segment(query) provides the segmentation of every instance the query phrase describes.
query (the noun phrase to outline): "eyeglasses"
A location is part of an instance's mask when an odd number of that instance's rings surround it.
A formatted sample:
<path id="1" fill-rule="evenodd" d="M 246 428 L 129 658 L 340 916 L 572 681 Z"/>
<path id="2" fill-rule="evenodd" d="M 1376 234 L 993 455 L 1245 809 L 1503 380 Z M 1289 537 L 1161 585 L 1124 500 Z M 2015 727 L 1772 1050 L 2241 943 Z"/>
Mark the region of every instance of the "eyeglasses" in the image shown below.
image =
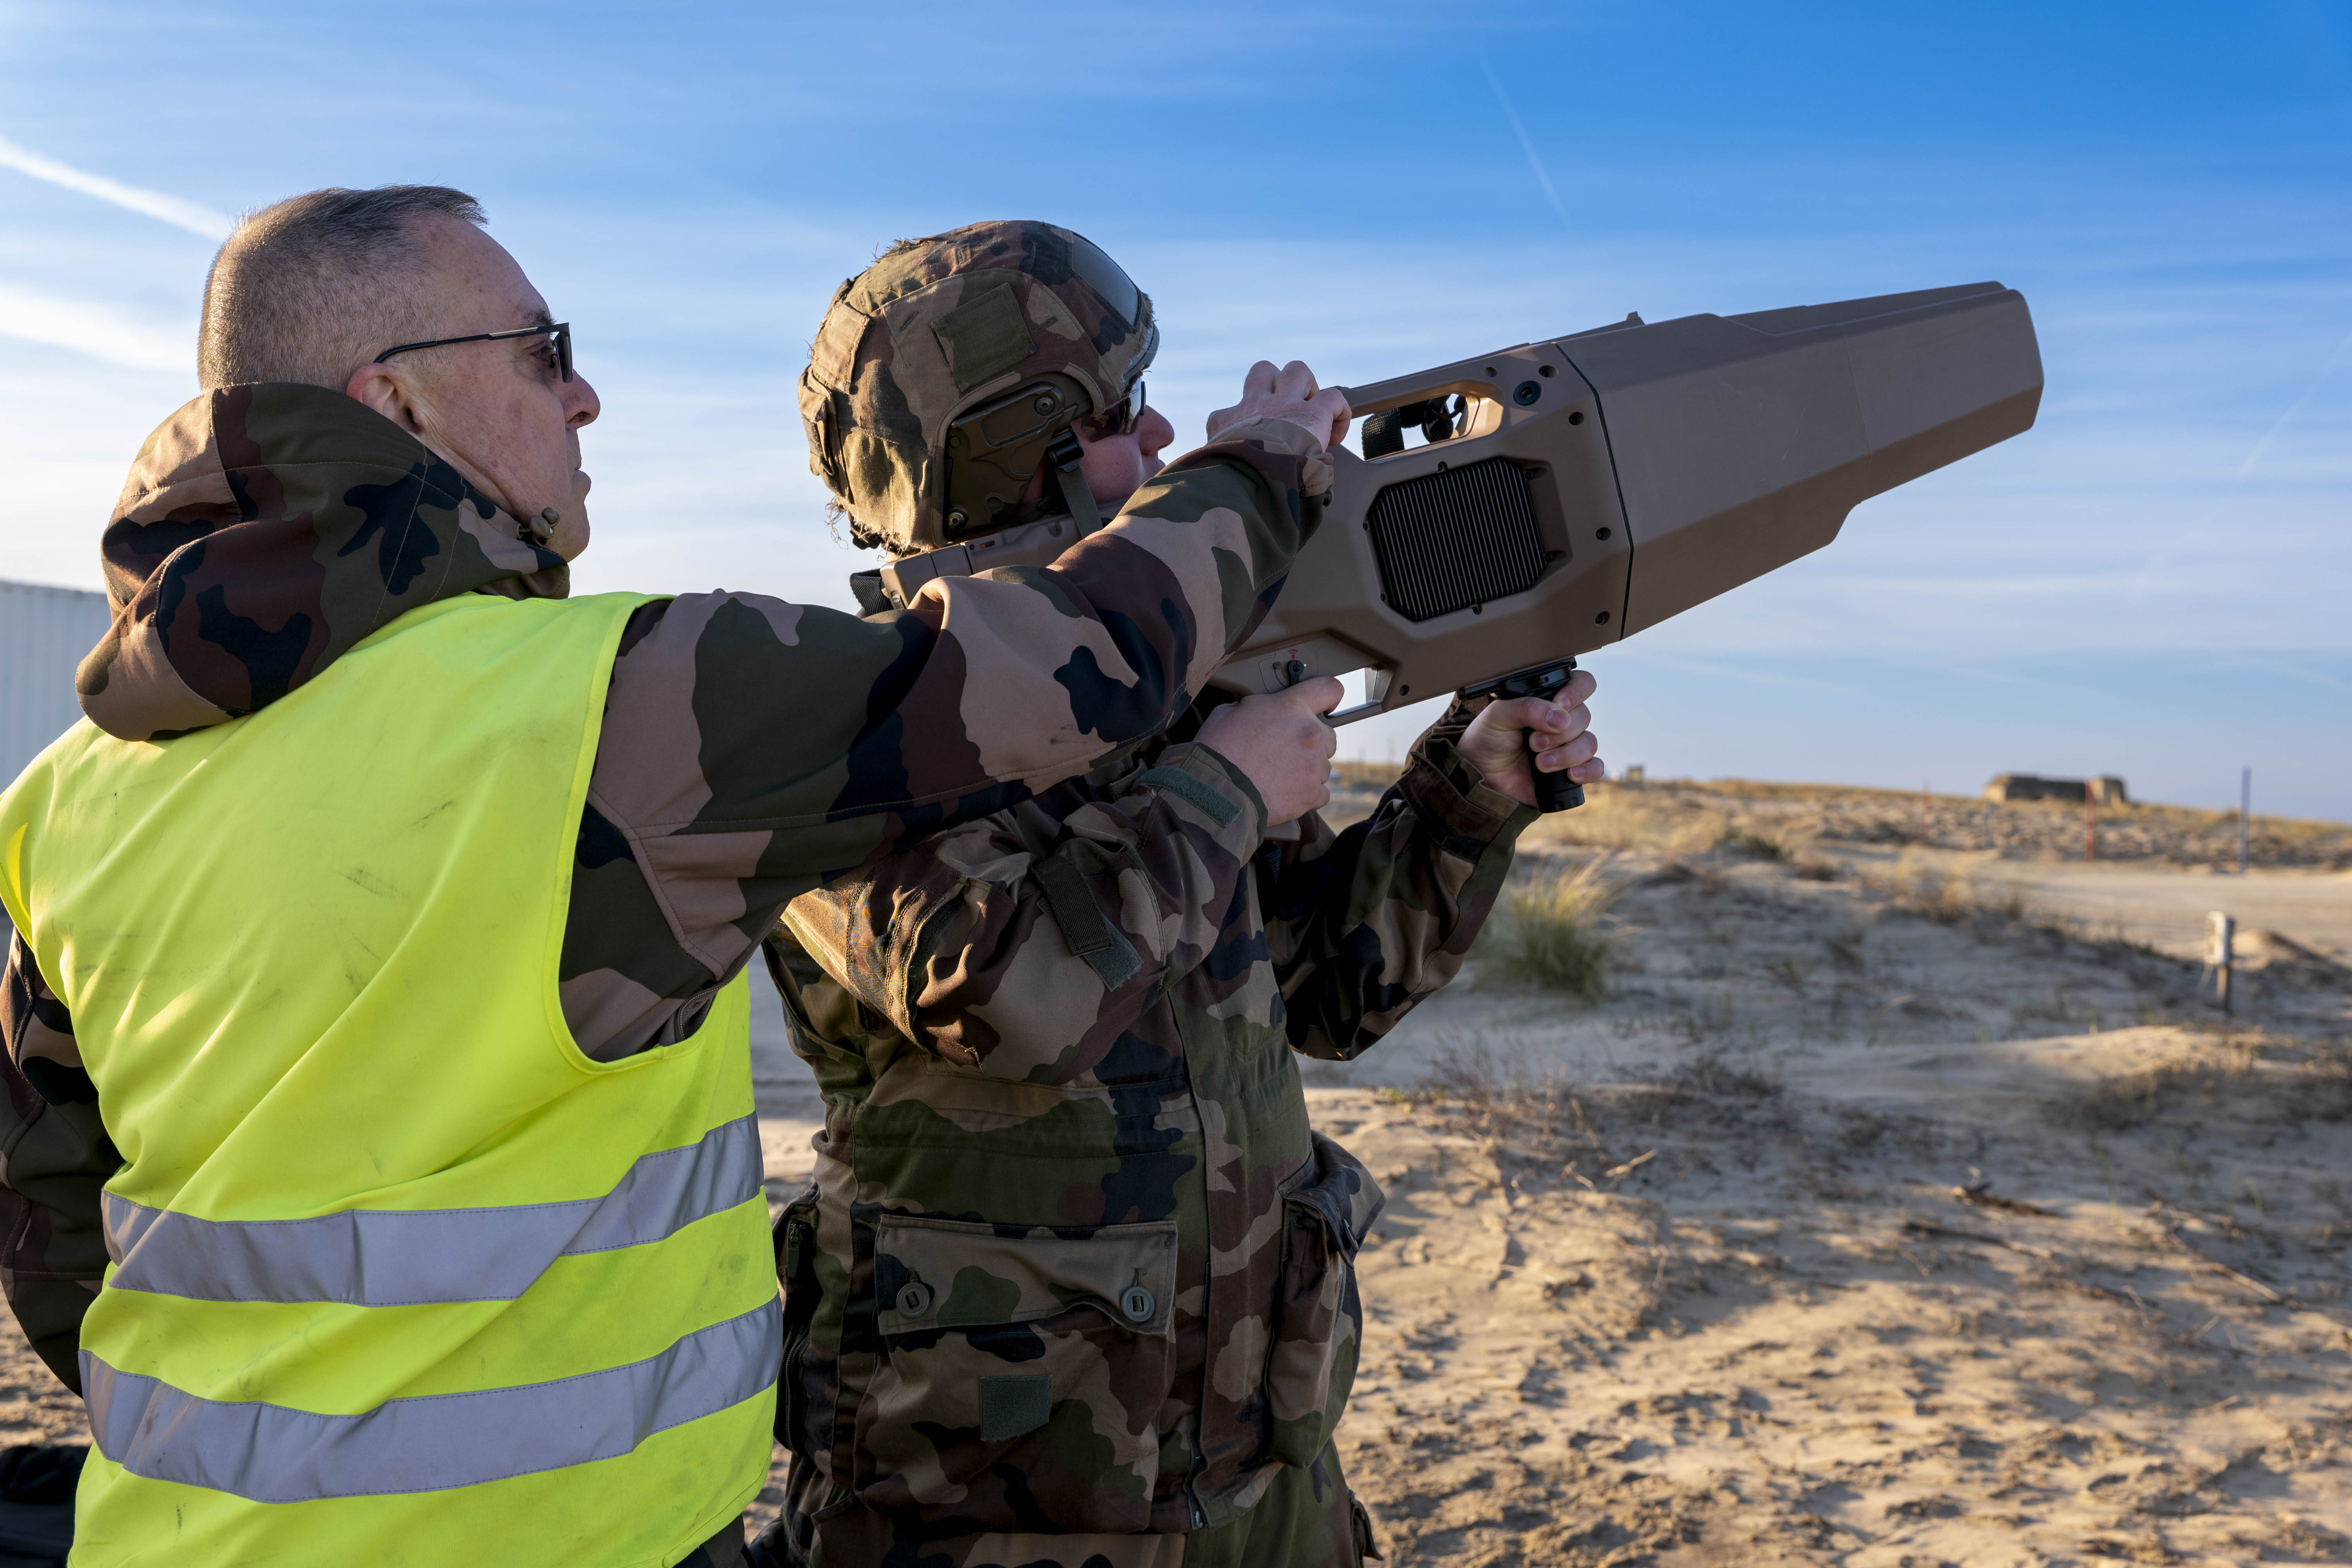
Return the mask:
<path id="1" fill-rule="evenodd" d="M 1087 421 L 1091 438 L 1098 440 L 1127 436 L 1135 430 L 1147 408 L 1145 383 L 1139 378 L 1130 384 L 1126 397 L 1102 415 L 1087 416 Z"/>
<path id="2" fill-rule="evenodd" d="M 417 350 L 478 342 L 504 341 L 545 335 L 554 354 L 553 367 L 559 372 L 562 382 L 570 383 L 573 378 L 573 363 L 570 323 L 563 322 L 402 344 L 389 349 L 377 356 L 373 363 L 384 363 L 395 355 Z"/>

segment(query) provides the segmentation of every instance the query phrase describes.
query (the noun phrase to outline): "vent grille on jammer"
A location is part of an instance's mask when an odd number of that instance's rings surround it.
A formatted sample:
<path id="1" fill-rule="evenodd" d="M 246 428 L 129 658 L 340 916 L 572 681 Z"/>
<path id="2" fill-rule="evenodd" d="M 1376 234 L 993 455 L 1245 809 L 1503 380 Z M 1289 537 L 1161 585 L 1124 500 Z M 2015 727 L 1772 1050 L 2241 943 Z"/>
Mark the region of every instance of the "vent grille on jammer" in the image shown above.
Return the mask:
<path id="1" fill-rule="evenodd" d="M 1389 485 L 1376 495 L 1367 515 L 1370 537 L 1387 603 L 1408 620 L 1418 622 L 1528 590 L 1540 578 L 1545 562 L 1527 475 L 1517 462 L 1500 457 Z"/>

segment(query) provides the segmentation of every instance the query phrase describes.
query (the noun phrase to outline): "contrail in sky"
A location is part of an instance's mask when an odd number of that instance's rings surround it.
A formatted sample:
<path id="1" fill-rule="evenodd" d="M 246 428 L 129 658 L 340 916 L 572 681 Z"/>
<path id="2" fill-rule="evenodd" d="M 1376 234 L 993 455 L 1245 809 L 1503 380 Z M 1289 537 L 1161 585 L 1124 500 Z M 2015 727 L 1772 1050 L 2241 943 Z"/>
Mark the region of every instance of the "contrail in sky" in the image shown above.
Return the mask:
<path id="1" fill-rule="evenodd" d="M 59 347 L 106 363 L 143 370 L 187 370 L 193 363 L 194 322 L 187 323 L 180 331 L 165 334 L 109 306 L 37 294 L 0 283 L 0 336 Z"/>
<path id="2" fill-rule="evenodd" d="M 1482 61 L 1482 68 L 1520 144 L 1536 178 L 1556 212 L 1565 223 L 1570 221 L 1564 205 L 1534 144 L 1506 91 L 1491 68 Z"/>
<path id="3" fill-rule="evenodd" d="M 2303 393 L 2260 439 L 2247 456 L 2234 478 L 2243 480 L 2252 470 L 2275 438 L 2304 409 L 2348 349 L 2352 349 L 2352 334 L 2347 334 L 2327 357 Z"/>
<path id="4" fill-rule="evenodd" d="M 234 225 L 233 218 L 182 198 L 130 185 L 78 169 L 34 153 L 5 138 L 0 138 L 0 167 L 12 168 L 28 176 L 100 199 L 215 241 L 225 239 Z"/>

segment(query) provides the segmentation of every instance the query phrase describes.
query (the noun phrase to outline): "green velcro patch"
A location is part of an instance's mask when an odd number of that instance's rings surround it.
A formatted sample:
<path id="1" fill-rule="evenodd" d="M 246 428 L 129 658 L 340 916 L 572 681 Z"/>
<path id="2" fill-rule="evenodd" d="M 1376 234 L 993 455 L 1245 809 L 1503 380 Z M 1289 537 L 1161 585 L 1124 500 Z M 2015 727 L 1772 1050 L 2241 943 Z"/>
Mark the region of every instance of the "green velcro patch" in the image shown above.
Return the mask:
<path id="1" fill-rule="evenodd" d="M 1138 781 L 1140 785 L 1160 788 L 1181 797 L 1211 817 L 1219 827 L 1229 826 L 1241 809 L 1238 804 L 1193 775 L 1173 767 L 1157 766 L 1146 771 Z"/>
<path id="2" fill-rule="evenodd" d="M 1045 895 L 1050 911 L 1073 953 L 1086 961 L 1108 988 L 1116 989 L 1141 967 L 1140 960 L 1129 940 L 1104 917 L 1082 870 L 1058 852 L 1039 859 L 1031 873 Z"/>
<path id="3" fill-rule="evenodd" d="M 1051 1418 L 1054 1385 L 1049 1373 L 982 1376 L 979 1380 L 979 1410 L 982 1442 L 1004 1441 L 1044 1427 Z"/>
<path id="4" fill-rule="evenodd" d="M 972 284 L 973 295 L 934 323 L 933 331 L 948 359 L 960 392 L 966 392 L 1018 366 L 1037 351 L 1008 278 L 992 287 Z"/>

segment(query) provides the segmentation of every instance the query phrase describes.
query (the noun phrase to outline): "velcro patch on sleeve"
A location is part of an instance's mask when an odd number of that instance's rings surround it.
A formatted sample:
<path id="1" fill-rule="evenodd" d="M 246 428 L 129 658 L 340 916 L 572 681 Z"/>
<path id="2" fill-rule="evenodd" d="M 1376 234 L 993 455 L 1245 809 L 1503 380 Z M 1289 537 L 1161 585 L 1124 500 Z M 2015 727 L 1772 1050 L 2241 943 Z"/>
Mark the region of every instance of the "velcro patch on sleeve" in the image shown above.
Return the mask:
<path id="1" fill-rule="evenodd" d="M 1239 805 L 1196 776 L 1174 767 L 1156 766 L 1144 773 L 1137 782 L 1142 786 L 1159 788 L 1183 799 L 1212 818 L 1220 828 L 1229 826 L 1240 810 Z"/>

